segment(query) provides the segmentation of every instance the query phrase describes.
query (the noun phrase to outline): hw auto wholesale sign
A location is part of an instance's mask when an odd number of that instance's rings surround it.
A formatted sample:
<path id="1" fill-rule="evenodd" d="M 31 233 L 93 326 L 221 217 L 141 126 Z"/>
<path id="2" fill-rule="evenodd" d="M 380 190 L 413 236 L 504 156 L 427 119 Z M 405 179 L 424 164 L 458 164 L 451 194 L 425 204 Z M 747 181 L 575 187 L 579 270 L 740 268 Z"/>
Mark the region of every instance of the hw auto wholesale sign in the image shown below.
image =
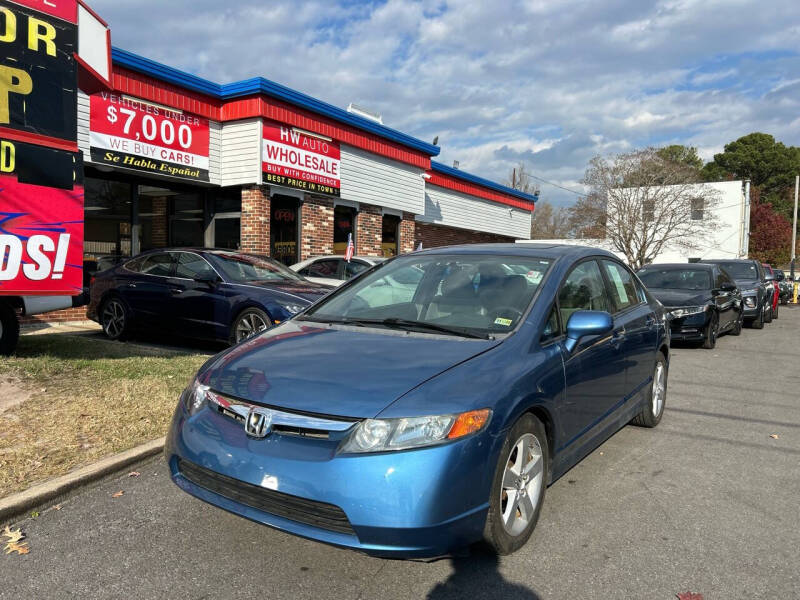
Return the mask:
<path id="1" fill-rule="evenodd" d="M 340 149 L 339 144 L 328 139 L 306 134 L 290 127 L 274 122 L 266 121 L 263 126 L 262 170 L 264 174 L 264 183 L 290 187 L 316 193 L 336 196 L 340 196 Z"/>
<path id="2" fill-rule="evenodd" d="M 82 167 L 77 149 L 77 70 L 74 54 L 77 49 L 77 0 L 27 0 L 16 2 L 0 1 L 0 294 L 78 294 L 82 288 L 83 210 Z"/>
<path id="3" fill-rule="evenodd" d="M 90 154 L 93 162 L 100 163 L 158 174 L 201 181 L 209 181 L 209 121 L 205 118 L 121 95 L 103 92 L 90 96 Z"/>

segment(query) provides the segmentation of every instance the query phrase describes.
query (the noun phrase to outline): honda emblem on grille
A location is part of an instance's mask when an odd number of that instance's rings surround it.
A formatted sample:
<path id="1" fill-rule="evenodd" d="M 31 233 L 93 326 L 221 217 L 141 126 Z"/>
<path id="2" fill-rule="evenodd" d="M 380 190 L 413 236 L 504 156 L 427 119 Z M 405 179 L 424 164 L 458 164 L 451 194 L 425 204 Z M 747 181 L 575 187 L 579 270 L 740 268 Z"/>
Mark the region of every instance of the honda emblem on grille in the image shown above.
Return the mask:
<path id="1" fill-rule="evenodd" d="M 269 409 L 258 407 L 251 407 L 247 416 L 244 427 L 247 435 L 258 438 L 264 438 L 270 433 L 272 422 L 272 413 Z"/>

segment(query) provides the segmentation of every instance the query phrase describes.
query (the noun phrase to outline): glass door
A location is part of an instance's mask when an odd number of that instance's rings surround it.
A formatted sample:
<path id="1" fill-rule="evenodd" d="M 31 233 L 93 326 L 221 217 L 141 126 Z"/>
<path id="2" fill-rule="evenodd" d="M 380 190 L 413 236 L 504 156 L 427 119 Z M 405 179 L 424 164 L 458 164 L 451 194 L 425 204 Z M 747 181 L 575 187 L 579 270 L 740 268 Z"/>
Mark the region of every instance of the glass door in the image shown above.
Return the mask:
<path id="1" fill-rule="evenodd" d="M 286 196 L 276 195 L 271 198 L 270 223 L 270 237 L 271 257 L 288 266 L 298 262 L 298 212 L 299 204 L 297 199 Z"/>

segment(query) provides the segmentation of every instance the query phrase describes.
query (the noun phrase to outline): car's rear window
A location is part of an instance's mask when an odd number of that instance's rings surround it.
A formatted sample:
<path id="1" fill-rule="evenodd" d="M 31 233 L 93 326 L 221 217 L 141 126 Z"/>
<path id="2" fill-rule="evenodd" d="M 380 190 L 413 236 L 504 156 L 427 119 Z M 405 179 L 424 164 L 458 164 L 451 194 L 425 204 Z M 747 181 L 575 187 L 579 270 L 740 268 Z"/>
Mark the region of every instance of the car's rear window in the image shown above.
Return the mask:
<path id="1" fill-rule="evenodd" d="M 711 274 L 708 270 L 702 269 L 660 269 L 657 267 L 651 267 L 640 270 L 637 274 L 646 287 L 656 289 L 701 290 L 706 290 L 711 289 Z"/>
<path id="2" fill-rule="evenodd" d="M 759 275 L 758 270 L 754 262 L 731 262 L 729 263 L 723 263 L 723 267 L 728 274 L 735 279 L 742 280 L 759 280 Z"/>

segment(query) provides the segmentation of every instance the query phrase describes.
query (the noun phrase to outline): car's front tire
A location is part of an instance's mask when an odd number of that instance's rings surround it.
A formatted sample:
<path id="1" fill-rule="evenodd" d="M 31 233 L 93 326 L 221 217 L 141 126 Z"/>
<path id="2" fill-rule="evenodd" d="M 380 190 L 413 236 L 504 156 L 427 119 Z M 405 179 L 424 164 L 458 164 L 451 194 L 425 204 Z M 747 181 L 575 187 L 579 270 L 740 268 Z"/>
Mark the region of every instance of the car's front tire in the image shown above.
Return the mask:
<path id="1" fill-rule="evenodd" d="M 268 315 L 264 311 L 257 308 L 247 308 L 240 313 L 232 323 L 229 339 L 231 344 L 235 344 L 272 327 L 272 322 Z"/>
<path id="2" fill-rule="evenodd" d="M 0 355 L 9 355 L 14 351 L 17 345 L 19 337 L 19 322 L 15 311 L 12 305 L 5 301 L 0 300 Z"/>
<path id="3" fill-rule="evenodd" d="M 543 424 L 533 414 L 524 414 L 514 425 L 509 432 L 502 448 L 490 491 L 489 506 L 484 532 L 484 540 L 497 554 L 506 555 L 517 551 L 528 541 L 537 523 L 544 499 L 550 458 L 548 442 Z"/>
<path id="4" fill-rule="evenodd" d="M 124 340 L 128 338 L 130 333 L 130 312 L 120 298 L 113 296 L 103 302 L 99 312 L 100 323 L 106 336 L 113 340 Z"/>
<path id="5" fill-rule="evenodd" d="M 773 310 L 771 306 L 771 304 L 768 309 L 764 318 L 764 323 L 767 324 L 771 323 L 773 319 Z"/>
<path id="6" fill-rule="evenodd" d="M 713 312 L 710 318 L 709 323 L 705 330 L 702 345 L 704 349 L 714 349 L 716 344 L 717 338 L 719 334 L 719 317 L 717 313 Z"/>
<path id="7" fill-rule="evenodd" d="M 763 329 L 765 323 L 763 310 L 760 310 L 758 316 L 752 320 L 750 326 L 754 329 Z"/>
<path id="8" fill-rule="evenodd" d="M 743 326 L 743 319 L 742 312 L 740 312 L 736 322 L 734 326 L 730 331 L 731 335 L 736 336 L 742 335 L 741 334 Z"/>
<path id="9" fill-rule="evenodd" d="M 653 380 L 647 400 L 642 406 L 640 413 L 632 420 L 633 424 L 644 427 L 651 428 L 657 426 L 663 415 L 666 401 L 668 372 L 668 367 L 666 359 L 663 353 L 659 352 L 657 356 L 653 377 Z"/>
<path id="10" fill-rule="evenodd" d="M 778 319 L 778 315 L 780 302 L 777 303 L 774 308 L 774 313 L 772 316 L 772 318 L 777 320 Z"/>

